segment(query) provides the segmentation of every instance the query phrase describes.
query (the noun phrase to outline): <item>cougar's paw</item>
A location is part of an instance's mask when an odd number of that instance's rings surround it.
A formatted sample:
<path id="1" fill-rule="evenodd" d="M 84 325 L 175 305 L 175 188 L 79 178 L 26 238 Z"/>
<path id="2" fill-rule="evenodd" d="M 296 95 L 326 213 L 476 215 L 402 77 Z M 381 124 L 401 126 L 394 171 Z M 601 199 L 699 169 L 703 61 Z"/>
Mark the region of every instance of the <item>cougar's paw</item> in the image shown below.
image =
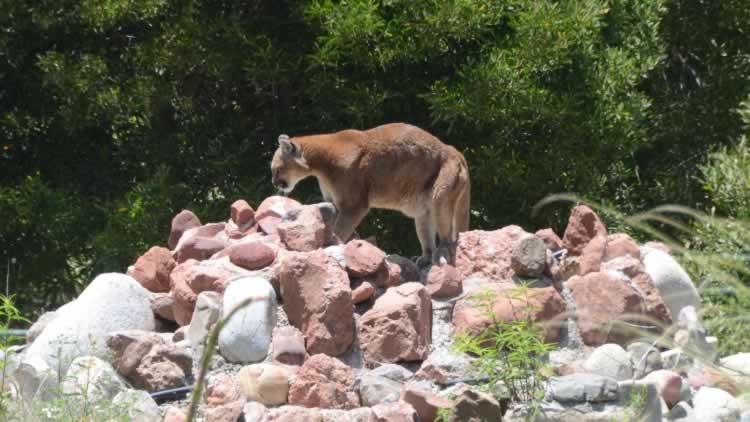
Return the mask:
<path id="1" fill-rule="evenodd" d="M 428 256 L 418 256 L 414 261 L 420 271 L 427 268 L 432 265 L 432 259 Z"/>

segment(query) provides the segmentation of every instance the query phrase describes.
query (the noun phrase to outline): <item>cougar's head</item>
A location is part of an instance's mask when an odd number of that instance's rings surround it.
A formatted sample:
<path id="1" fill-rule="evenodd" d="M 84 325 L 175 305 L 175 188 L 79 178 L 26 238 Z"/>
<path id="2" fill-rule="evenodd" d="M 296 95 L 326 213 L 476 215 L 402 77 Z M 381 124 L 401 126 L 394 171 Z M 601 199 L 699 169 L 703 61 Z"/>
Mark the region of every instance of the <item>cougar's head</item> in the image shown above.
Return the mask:
<path id="1" fill-rule="evenodd" d="M 287 136 L 282 134 L 278 137 L 279 146 L 275 152 L 271 162 L 272 182 L 274 186 L 282 192 L 286 194 L 290 193 L 299 181 L 310 175 L 310 169 L 302 154 L 301 147 Z"/>

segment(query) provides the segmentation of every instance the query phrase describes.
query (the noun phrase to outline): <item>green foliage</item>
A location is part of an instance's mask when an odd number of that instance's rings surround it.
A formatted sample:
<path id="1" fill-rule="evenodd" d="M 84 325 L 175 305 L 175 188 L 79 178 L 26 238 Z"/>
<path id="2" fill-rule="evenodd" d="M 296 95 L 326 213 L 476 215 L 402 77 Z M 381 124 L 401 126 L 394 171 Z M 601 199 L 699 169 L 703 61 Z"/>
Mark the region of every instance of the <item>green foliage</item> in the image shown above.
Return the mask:
<path id="1" fill-rule="evenodd" d="M 534 292 L 528 285 L 522 284 L 507 292 L 513 315 L 522 316 L 514 321 L 499 321 L 493 312 L 494 296 L 493 292 L 483 292 L 472 295 L 472 299 L 485 317 L 491 320 L 490 327 L 478 335 L 460 334 L 456 336 L 455 348 L 461 352 L 469 353 L 477 357 L 474 364 L 478 374 L 488 378 L 487 385 L 491 387 L 500 382 L 507 386 L 512 401 L 529 403 L 532 410 L 532 419 L 539 411 L 537 404 L 543 399 L 544 393 L 543 387 L 549 373 L 544 362 L 554 345 L 546 342 L 542 323 L 532 320 L 536 310 L 531 300 Z"/>
<path id="2" fill-rule="evenodd" d="M 8 414 L 8 410 L 11 398 L 6 386 L 9 384 L 7 371 L 9 355 L 6 350 L 11 345 L 23 339 L 5 336 L 0 336 L 0 418 L 7 418 Z M 29 322 L 22 315 L 15 305 L 13 296 L 8 296 L 0 295 L 0 330 L 4 331 L 20 322 Z"/>
<path id="3" fill-rule="evenodd" d="M 637 422 L 642 420 L 644 411 L 646 407 L 647 389 L 646 384 L 641 386 L 634 386 L 631 391 L 625 408 L 622 415 L 610 418 L 610 422 Z"/>

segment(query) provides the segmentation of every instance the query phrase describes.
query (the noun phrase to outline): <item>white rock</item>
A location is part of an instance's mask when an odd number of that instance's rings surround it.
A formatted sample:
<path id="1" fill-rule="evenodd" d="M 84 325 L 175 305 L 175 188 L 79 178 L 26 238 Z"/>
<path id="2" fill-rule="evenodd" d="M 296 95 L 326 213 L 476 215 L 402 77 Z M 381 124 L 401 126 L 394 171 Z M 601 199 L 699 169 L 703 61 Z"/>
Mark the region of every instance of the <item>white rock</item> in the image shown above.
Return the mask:
<path id="1" fill-rule="evenodd" d="M 99 403 L 103 401 L 110 401 L 119 393 L 127 389 L 127 385 L 119 376 L 110 364 L 98 358 L 91 356 L 83 356 L 75 359 L 70 366 L 61 385 L 62 393 L 66 395 L 78 395 L 86 397 L 87 402 L 92 403 Z"/>
<path id="2" fill-rule="evenodd" d="M 131 329 L 153 331 L 155 326 L 154 318 L 149 299 L 149 292 L 130 276 L 117 273 L 107 273 L 97 276 L 76 300 L 57 310 L 57 317 L 51 321 L 26 351 L 24 359 L 41 358 L 53 369 L 64 373 L 75 358 L 81 356 L 93 356 L 105 358 L 107 353 L 106 338 L 108 334 L 115 331 Z"/>
<path id="3" fill-rule="evenodd" d="M 682 308 L 686 306 L 694 306 L 696 310 L 700 308 L 700 297 L 694 285 L 689 276 L 676 260 L 670 255 L 660 250 L 645 246 L 641 246 L 641 253 L 646 272 L 649 274 L 663 299 L 665 304 L 669 309 L 673 319 L 676 319 L 679 315 Z"/>
<path id="4" fill-rule="evenodd" d="M 13 377 L 18 384 L 18 388 L 23 398 L 30 401 L 35 399 L 46 400 L 52 398 L 59 388 L 58 382 L 62 375 L 50 367 L 44 359 L 31 356 L 20 363 L 13 373 Z"/>
<path id="5" fill-rule="evenodd" d="M 734 422 L 740 417 L 740 410 L 737 402 L 732 395 L 725 391 L 717 388 L 705 387 L 698 390 L 693 399 L 693 404 L 696 421 L 704 422 Z"/>
<path id="6" fill-rule="evenodd" d="M 280 366 L 265 364 L 254 364 L 242 368 L 236 375 L 236 383 L 240 392 L 247 401 L 257 402 L 266 405 L 278 405 L 286 403 L 289 387 L 289 375 L 287 370 Z"/>
<path id="7" fill-rule="evenodd" d="M 720 360 L 720 365 L 729 370 L 728 372 L 734 381 L 741 385 L 750 385 L 750 353 L 739 353 L 725 357 Z"/>
<path id="8" fill-rule="evenodd" d="M 597 347 L 584 363 L 583 367 L 586 372 L 592 373 L 615 379 L 615 380 L 622 381 L 633 378 L 633 370 L 629 355 L 623 348 L 616 344 L 610 343 Z"/>
<path id="9" fill-rule="evenodd" d="M 211 328 L 218 320 L 221 312 L 221 298 L 219 293 L 211 291 L 204 291 L 197 296 L 196 303 L 192 317 L 186 333 L 186 339 L 190 344 L 194 346 L 202 344 L 208 335 Z"/>
<path id="10" fill-rule="evenodd" d="M 123 416 L 126 416 L 128 421 L 133 422 L 161 422 L 161 418 L 158 405 L 150 395 L 146 391 L 140 390 L 128 389 L 117 394 L 113 400 L 113 404 L 117 407 L 123 410 Z"/>
<path id="11" fill-rule="evenodd" d="M 225 290 L 223 300 L 222 318 L 226 318 L 233 309 L 249 298 L 255 298 L 255 300 L 247 304 L 236 312 L 225 324 L 219 335 L 218 343 L 220 353 L 223 357 L 232 362 L 248 363 L 260 361 L 266 357 L 271 340 L 272 332 L 277 320 L 277 307 L 275 291 L 269 282 L 260 277 L 240 276 L 228 281 L 229 285 Z"/>

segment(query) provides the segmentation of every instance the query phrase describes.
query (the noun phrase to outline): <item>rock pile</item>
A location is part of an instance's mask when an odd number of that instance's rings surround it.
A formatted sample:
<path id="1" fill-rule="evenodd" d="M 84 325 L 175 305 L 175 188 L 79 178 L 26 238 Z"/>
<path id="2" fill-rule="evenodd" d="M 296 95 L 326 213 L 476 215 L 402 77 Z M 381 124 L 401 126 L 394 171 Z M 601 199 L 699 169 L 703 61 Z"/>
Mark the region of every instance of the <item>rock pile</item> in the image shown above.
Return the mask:
<path id="1" fill-rule="evenodd" d="M 132 407 L 136 420 L 184 420 L 186 402 L 172 402 L 157 408 L 144 393 L 191 385 L 197 374 L 200 358 L 212 327 L 232 314 L 219 334 L 217 352 L 211 365 L 201 411 L 207 421 L 250 421 L 432 421 L 448 407 L 451 421 L 521 421 L 533 410 L 525 403 L 510 403 L 506 394 L 489 394 L 464 383 L 474 376 L 471 356 L 450 350 L 452 334 L 479 334 L 498 321 L 534 320 L 543 324 L 546 340 L 559 346 L 549 357 L 556 374 L 547 381 L 542 420 L 612 420 L 627 414 L 636 396 L 645 420 L 729 421 L 748 411 L 748 404 L 736 398 L 750 380 L 750 355 L 736 355 L 720 361 L 732 372 L 714 366 L 716 340 L 707 336 L 699 317 L 700 298 L 688 275 L 660 245 L 639 245 L 625 233 L 609 233 L 600 218 L 587 206 L 574 207 L 562 239 L 548 228 L 531 234 L 514 225 L 491 231 L 462 232 L 457 243 L 455 266 L 443 265 L 419 270 L 409 259 L 387 254 L 372 243 L 357 238 L 342 245 L 332 231 L 336 211 L 328 204 L 303 205 L 289 198 L 271 196 L 254 209 L 242 199 L 232 204 L 229 221 L 204 224 L 187 209 L 175 216 L 166 245 L 150 248 L 123 274 L 102 274 L 77 299 L 36 322 L 30 346 L 17 358 L 14 373 L 18 395 L 27 400 L 46 398 L 57 388 L 67 392 L 85 387 L 87 396 L 110 401 L 138 400 Z M 94 384 L 82 382 L 83 373 L 94 375 Z M 516 293 L 520 282 L 528 287 L 522 297 Z"/>

